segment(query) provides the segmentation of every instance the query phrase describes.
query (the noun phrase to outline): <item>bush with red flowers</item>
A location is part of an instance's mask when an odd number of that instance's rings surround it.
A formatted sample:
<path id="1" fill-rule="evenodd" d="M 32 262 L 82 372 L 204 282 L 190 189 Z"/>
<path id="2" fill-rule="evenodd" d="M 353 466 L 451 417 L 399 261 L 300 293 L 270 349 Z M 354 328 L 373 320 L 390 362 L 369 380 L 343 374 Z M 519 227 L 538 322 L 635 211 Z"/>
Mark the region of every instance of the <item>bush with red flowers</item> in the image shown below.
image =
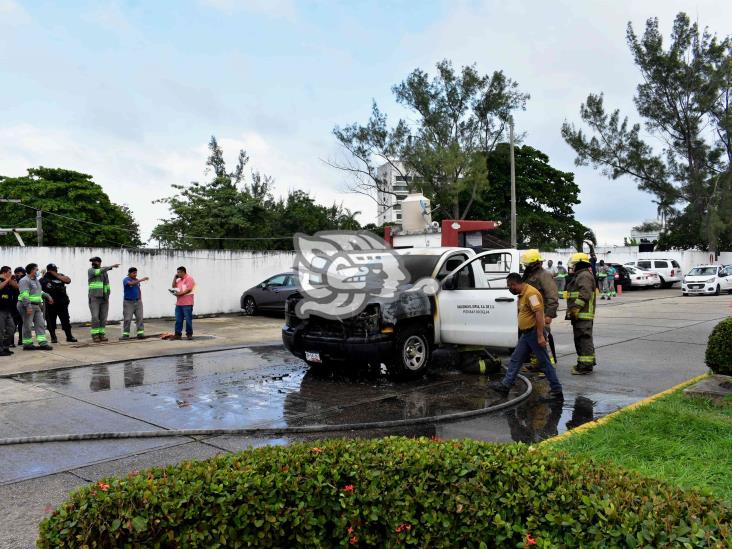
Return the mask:
<path id="1" fill-rule="evenodd" d="M 416 545 L 426 547 L 672 547 L 730 547 L 732 508 L 728 503 L 691 491 L 685 491 L 635 474 L 552 451 L 523 445 L 501 445 L 471 441 L 439 441 L 390 437 L 376 440 L 332 440 L 281 447 L 263 447 L 236 454 L 133 473 L 125 478 L 108 478 L 76 491 L 40 525 L 39 548 L 62 547 L 328 547 Z"/>

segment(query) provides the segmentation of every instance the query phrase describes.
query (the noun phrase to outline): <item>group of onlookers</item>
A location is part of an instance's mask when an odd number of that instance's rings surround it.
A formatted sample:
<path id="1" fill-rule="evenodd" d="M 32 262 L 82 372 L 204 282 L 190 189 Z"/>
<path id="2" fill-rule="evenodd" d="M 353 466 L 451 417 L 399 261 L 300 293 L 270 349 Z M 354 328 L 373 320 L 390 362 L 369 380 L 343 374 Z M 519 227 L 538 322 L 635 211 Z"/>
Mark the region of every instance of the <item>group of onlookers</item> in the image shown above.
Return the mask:
<path id="1" fill-rule="evenodd" d="M 9 266 L 0 267 L 0 356 L 9 356 L 13 354 L 12 348 L 16 346 L 15 333 L 19 333 L 17 345 L 22 345 L 24 350 L 52 350 L 46 335 L 47 328 L 50 336 L 50 343 L 58 343 L 56 332 L 58 319 L 66 336 L 66 342 L 78 342 L 72 333 L 69 312 L 70 301 L 65 287 L 71 283 L 71 278 L 59 272 L 55 263 L 48 264 L 41 278 L 37 263 L 29 263 L 25 268 L 17 267 L 13 272 Z M 96 343 L 107 342 L 106 328 L 111 288 L 108 272 L 120 264 L 103 267 L 101 258 L 95 256 L 90 259 L 91 266 L 88 270 L 88 297 L 91 316 L 91 340 Z M 129 339 L 132 320 L 136 323 L 136 338 L 141 339 L 145 338 L 141 283 L 147 281 L 148 277 L 138 278 L 137 267 L 130 267 L 123 281 L 123 320 L 121 340 Z M 194 301 L 195 281 L 187 272 L 185 267 L 180 266 L 176 271 L 170 291 L 176 298 L 175 315 L 176 319 L 174 339 L 182 339 L 184 323 L 188 340 L 193 338 L 192 315 Z"/>

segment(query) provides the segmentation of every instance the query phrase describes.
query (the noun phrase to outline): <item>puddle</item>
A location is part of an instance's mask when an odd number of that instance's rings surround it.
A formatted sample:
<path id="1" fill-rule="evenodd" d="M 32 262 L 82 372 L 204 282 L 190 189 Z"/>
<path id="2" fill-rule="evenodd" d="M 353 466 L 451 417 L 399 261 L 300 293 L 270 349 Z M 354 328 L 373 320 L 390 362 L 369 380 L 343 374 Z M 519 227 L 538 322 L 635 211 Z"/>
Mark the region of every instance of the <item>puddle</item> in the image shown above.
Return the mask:
<path id="1" fill-rule="evenodd" d="M 277 427 L 322 424 L 343 424 L 423 418 L 489 407 L 503 400 L 488 388 L 489 378 L 448 369 L 437 369 L 421 379 L 407 382 L 394 381 L 378 373 L 364 371 L 323 375 L 309 370 L 305 364 L 280 347 L 264 346 L 235 350 L 131 361 L 123 363 L 19 375 L 15 380 L 52 390 L 61 395 L 167 429 Z M 564 403 L 546 402 L 546 382 L 536 382 L 534 394 L 517 408 L 479 418 L 434 427 L 435 434 L 451 436 L 465 436 L 487 440 L 508 440 L 536 442 L 606 414 L 633 400 L 626 395 L 568 394 Z M 403 433 L 422 434 L 424 427 L 399 429 Z M 362 436 L 372 436 L 374 432 L 362 432 Z M 517 384 L 515 395 L 524 389 Z M 107 430 L 103 424 L 98 430 Z"/>

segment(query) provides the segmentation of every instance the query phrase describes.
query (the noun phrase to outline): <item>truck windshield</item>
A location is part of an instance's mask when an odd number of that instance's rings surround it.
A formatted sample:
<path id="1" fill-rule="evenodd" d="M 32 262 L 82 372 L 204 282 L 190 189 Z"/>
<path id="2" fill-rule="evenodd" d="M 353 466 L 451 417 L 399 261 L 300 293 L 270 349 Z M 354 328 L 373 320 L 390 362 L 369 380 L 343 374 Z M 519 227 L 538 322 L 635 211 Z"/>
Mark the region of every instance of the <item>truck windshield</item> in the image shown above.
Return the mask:
<path id="1" fill-rule="evenodd" d="M 431 277 L 434 270 L 441 256 L 399 255 L 403 265 L 410 275 L 410 282 L 413 283 L 423 278 Z"/>

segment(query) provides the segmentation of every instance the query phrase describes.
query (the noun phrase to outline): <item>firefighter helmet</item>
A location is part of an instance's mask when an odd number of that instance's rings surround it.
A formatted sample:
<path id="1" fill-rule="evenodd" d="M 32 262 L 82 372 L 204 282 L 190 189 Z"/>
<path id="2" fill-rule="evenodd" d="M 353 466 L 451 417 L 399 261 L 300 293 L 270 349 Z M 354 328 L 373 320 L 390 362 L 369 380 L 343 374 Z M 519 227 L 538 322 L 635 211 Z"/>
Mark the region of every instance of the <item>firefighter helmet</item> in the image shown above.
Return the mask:
<path id="1" fill-rule="evenodd" d="M 525 265 L 529 265 L 537 262 L 544 261 L 538 249 L 531 249 L 522 253 L 520 258 L 521 262 Z"/>
<path id="2" fill-rule="evenodd" d="M 590 261 L 589 255 L 583 252 L 578 252 L 574 254 L 573 254 L 570 259 L 570 263 L 584 262 L 589 263 Z"/>

